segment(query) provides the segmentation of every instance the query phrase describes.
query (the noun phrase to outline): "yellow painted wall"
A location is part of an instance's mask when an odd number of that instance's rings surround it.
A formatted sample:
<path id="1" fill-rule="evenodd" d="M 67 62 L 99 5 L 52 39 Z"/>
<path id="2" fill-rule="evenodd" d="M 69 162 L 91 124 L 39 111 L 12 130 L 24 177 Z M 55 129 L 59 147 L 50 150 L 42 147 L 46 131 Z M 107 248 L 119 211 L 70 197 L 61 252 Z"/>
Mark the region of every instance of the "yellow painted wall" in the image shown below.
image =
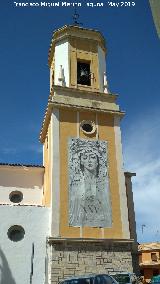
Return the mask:
<path id="1" fill-rule="evenodd" d="M 122 238 L 122 226 L 121 222 L 120 203 L 119 191 L 118 178 L 117 166 L 116 155 L 115 143 L 114 126 L 114 115 L 109 114 L 105 114 L 99 113 L 98 116 L 98 125 L 99 139 L 108 141 L 108 150 L 109 172 L 109 182 L 111 198 L 112 209 L 113 227 L 104 229 L 104 237 L 107 238 Z"/>
<path id="2" fill-rule="evenodd" d="M 49 207 L 51 204 L 51 125 L 49 125 L 48 131 L 48 135 L 46 137 L 44 145 L 44 164 L 45 168 L 44 179 L 44 187 L 43 204 L 47 207 Z"/>
<path id="3" fill-rule="evenodd" d="M 67 110 L 60 110 L 60 236 L 63 237 L 79 237 L 80 235 L 80 230 L 79 228 L 69 227 L 68 224 L 68 138 L 71 137 L 76 137 L 77 127 L 76 123 L 77 121 L 77 113 L 73 111 Z"/>
<path id="4" fill-rule="evenodd" d="M 150 262 L 151 260 L 151 252 L 149 251 L 150 252 L 147 251 L 145 252 L 143 252 L 142 255 L 142 262 L 146 262 L 146 261 Z"/>
<path id="5" fill-rule="evenodd" d="M 97 113 L 98 131 L 99 139 L 108 141 L 109 170 L 109 177 L 112 209 L 113 227 L 104 229 L 98 228 L 84 227 L 82 231 L 82 236 L 88 238 L 122 238 L 122 229 L 120 209 L 120 203 L 118 183 L 117 167 L 115 146 L 114 125 L 114 119 L 113 114 L 103 114 Z M 68 110 L 61 109 L 60 112 L 60 233 L 61 237 L 80 237 L 80 229 L 75 227 L 69 227 L 68 224 L 68 137 L 77 137 L 77 112 Z M 88 120 L 92 120 L 96 122 L 96 113 L 90 112 L 79 112 L 79 121 Z M 96 139 L 96 132 L 93 136 L 87 135 L 80 131 L 80 138 L 92 139 Z"/>

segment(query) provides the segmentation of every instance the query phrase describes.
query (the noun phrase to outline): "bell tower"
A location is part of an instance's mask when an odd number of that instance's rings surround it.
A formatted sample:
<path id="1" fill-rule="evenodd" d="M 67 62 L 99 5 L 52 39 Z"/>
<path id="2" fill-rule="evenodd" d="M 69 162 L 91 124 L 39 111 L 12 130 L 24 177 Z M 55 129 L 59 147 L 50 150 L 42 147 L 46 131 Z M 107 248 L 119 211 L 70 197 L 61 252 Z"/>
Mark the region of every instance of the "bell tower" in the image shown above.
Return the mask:
<path id="1" fill-rule="evenodd" d="M 130 237 L 129 215 L 123 167 L 121 138 L 120 121 L 124 114 L 116 103 L 117 95 L 109 93 L 106 74 L 106 48 L 105 39 L 99 31 L 73 26 L 65 26 L 53 32 L 48 59 L 50 70 L 50 94 L 41 132 L 40 139 L 43 144 L 43 149 L 45 171 L 44 180 L 44 205 L 51 208 L 51 218 L 50 243 L 54 248 L 54 243 L 72 244 L 78 257 L 79 250 L 73 242 L 78 242 L 82 249 L 90 242 L 99 244 L 100 251 L 106 253 L 111 252 L 113 260 L 116 256 L 117 246 L 124 246 L 123 250 L 127 252 L 129 262 L 123 261 L 123 255 L 118 256 L 120 262 L 125 262 L 121 270 L 126 271 L 132 271 L 131 249 L 130 244 L 134 242 Z M 98 263 L 90 263 L 93 271 L 106 272 L 105 263 L 100 267 Z M 80 274 L 90 272 L 83 266 Z M 65 273 L 60 276 L 58 280 L 65 278 Z M 116 262 L 118 272 L 120 263 Z M 76 266 L 73 275 L 77 274 Z M 67 247 L 63 246 L 63 253 Z"/>
<path id="2" fill-rule="evenodd" d="M 108 92 L 106 76 L 106 47 L 104 38 L 98 31 L 81 28 L 77 26 L 66 26 L 56 31 L 53 35 L 49 51 L 50 81 L 50 93 L 46 115 L 41 134 L 41 140 L 44 145 L 45 189 L 45 197 L 44 202 L 51 204 L 52 210 L 52 224 L 51 235 L 57 237 L 63 237 L 130 238 L 129 230 L 127 200 L 125 192 L 125 182 L 122 164 L 122 155 L 119 123 L 124 114 L 116 103 L 117 96 Z M 99 163 L 99 172 L 94 176 L 91 171 L 87 171 L 92 174 L 88 179 L 82 171 L 82 159 L 88 154 L 96 154 L 97 164 Z M 74 206 L 76 202 L 81 203 L 80 208 Z M 87 189 L 88 182 L 90 189 Z M 76 220 L 71 223 L 71 219 Z M 95 200 L 91 202 L 92 197 Z"/>
<path id="3" fill-rule="evenodd" d="M 105 41 L 103 37 L 99 32 L 92 30 L 80 28 L 77 26 L 65 26 L 55 32 L 50 46 L 49 55 L 50 77 L 50 86 L 55 85 L 60 85 L 65 87 L 74 88 L 81 90 L 96 92 L 104 92 L 104 79 L 106 68 L 105 58 L 106 50 L 105 45 Z"/>

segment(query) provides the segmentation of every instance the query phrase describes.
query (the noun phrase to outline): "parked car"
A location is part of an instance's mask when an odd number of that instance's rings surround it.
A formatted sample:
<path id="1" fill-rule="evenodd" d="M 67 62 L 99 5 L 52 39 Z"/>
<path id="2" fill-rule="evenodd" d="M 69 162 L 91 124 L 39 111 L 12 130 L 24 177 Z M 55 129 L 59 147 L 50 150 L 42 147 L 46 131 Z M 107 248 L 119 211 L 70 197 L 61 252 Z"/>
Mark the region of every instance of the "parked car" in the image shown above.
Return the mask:
<path id="1" fill-rule="evenodd" d="M 118 273 L 112 274 L 112 277 L 120 284 L 134 284 L 138 283 L 138 280 L 135 274 L 133 273 L 123 272 Z"/>
<path id="2" fill-rule="evenodd" d="M 116 280 L 111 276 L 107 274 L 90 274 L 92 275 L 76 276 L 65 280 L 59 283 L 62 284 L 118 284 Z"/>
<path id="3" fill-rule="evenodd" d="M 153 276 L 150 283 L 155 284 L 156 284 L 160 283 L 160 275 L 155 275 L 157 276 Z"/>

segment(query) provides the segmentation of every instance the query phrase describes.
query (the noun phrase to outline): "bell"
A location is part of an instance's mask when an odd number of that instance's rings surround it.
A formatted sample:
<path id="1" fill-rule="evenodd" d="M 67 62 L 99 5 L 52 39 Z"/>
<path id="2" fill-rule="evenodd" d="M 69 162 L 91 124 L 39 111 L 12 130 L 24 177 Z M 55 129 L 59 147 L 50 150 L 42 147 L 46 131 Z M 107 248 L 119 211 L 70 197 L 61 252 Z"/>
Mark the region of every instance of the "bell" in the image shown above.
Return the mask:
<path id="1" fill-rule="evenodd" d="M 81 77 L 86 76 L 87 76 L 87 72 L 83 69 L 81 69 L 80 74 Z"/>

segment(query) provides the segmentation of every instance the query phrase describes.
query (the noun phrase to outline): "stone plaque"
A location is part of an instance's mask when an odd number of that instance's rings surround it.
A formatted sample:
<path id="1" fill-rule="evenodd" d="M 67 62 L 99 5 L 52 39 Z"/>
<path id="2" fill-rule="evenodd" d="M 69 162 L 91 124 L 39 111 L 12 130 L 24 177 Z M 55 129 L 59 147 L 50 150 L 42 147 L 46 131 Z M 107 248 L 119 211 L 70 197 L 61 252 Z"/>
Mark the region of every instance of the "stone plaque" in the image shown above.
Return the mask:
<path id="1" fill-rule="evenodd" d="M 70 138 L 68 146 L 69 158 L 68 166 L 69 168 L 69 226 L 80 227 L 80 226 L 99 227 L 112 227 L 112 218 L 110 196 L 109 188 L 108 169 L 108 161 L 107 142 L 105 141 L 80 139 L 78 138 Z"/>

